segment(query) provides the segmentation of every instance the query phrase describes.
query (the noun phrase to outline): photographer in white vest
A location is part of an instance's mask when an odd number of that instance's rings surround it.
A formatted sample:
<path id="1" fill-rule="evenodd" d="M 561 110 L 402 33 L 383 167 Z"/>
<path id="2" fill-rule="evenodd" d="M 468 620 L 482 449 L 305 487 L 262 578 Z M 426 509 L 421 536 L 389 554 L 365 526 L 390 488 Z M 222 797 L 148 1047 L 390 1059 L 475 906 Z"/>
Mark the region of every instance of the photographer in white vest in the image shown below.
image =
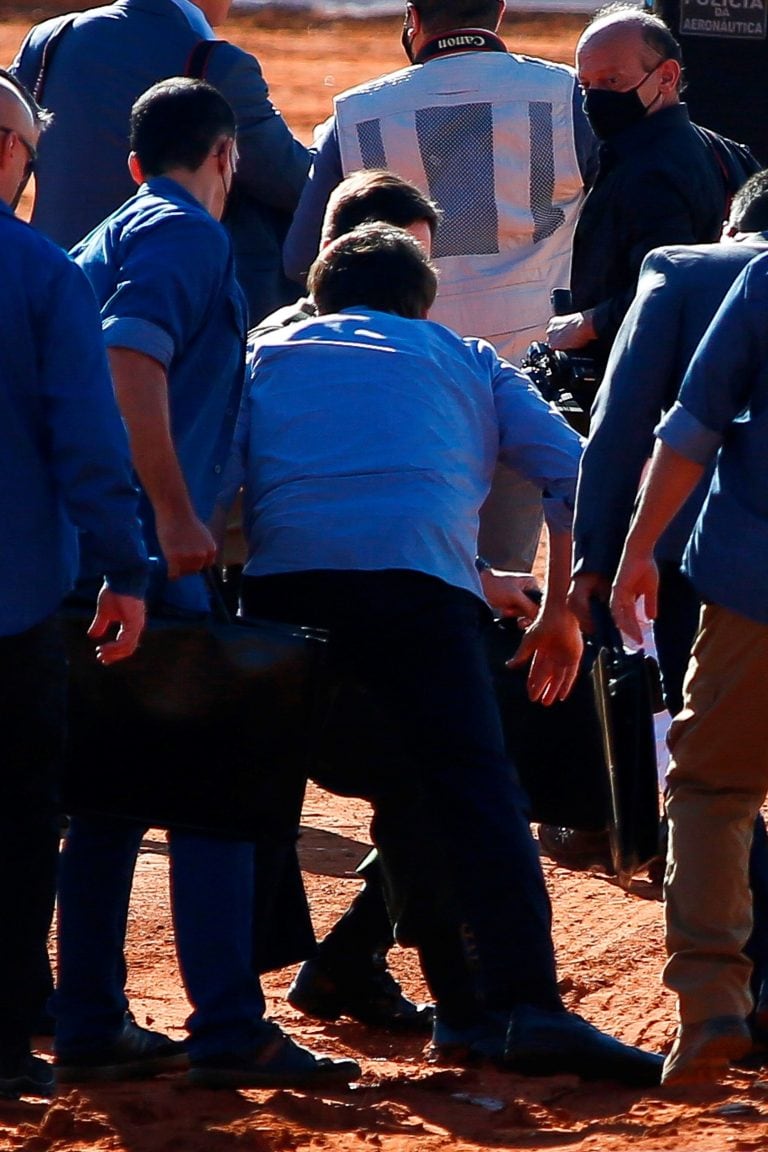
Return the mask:
<path id="1" fill-rule="evenodd" d="M 581 95 L 571 67 L 511 54 L 497 34 L 506 8 L 502 0 L 417 0 L 406 5 L 403 45 L 412 65 L 337 96 L 334 114 L 317 132 L 317 155 L 284 247 L 286 273 L 301 281 L 318 250 L 321 222 L 328 196 L 345 175 L 358 169 L 388 168 L 419 186 L 439 205 L 443 216 L 432 254 L 440 276 L 440 290 L 431 316 L 462 335 L 484 336 L 504 356 L 516 361 L 532 340 L 543 338 L 550 310 L 550 290 L 569 284 L 573 228 L 594 158 L 594 138 L 581 108 Z M 530 567 L 537 543 L 540 505 L 533 489 L 507 470 L 497 478 L 481 519 L 480 551 L 495 567 L 516 570 Z"/>

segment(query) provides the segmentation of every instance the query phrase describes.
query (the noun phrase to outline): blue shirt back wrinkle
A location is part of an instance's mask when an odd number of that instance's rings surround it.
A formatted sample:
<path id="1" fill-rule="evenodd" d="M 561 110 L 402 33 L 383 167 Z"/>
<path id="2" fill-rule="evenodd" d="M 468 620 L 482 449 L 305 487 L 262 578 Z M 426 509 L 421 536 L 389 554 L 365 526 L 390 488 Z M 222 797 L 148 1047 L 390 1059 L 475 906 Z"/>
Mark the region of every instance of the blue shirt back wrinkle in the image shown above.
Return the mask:
<path id="1" fill-rule="evenodd" d="M 102 326 L 107 347 L 126 347 L 157 360 L 167 371 L 172 432 L 174 444 L 196 514 L 205 522 L 210 516 L 231 445 L 242 388 L 247 324 L 244 298 L 235 278 L 231 241 L 226 231 L 189 192 L 167 177 L 153 177 L 134 196 L 73 249 L 73 256 L 91 281 L 101 310 Z M 149 553 L 158 554 L 151 507 L 145 498 L 141 504 Z M 184 591 L 187 578 L 173 584 L 171 591 Z"/>
<path id="2" fill-rule="evenodd" d="M 0 506 L 5 544 L 0 555 L 0 635 L 16 634 L 34 625 L 53 612 L 73 583 L 78 567 L 77 525 L 86 534 L 98 575 L 107 574 L 115 592 L 142 595 L 146 577 L 125 431 L 115 405 L 93 296 L 83 275 L 59 248 L 17 218 L 0 202 L 0 450 Z"/>
<path id="3" fill-rule="evenodd" d="M 478 594 L 481 588 L 474 566 L 478 517 L 498 455 L 550 493 L 545 509 L 553 528 L 569 527 L 580 447 L 579 439 L 513 367 L 500 360 L 489 343 L 462 339 L 438 324 L 360 309 L 349 309 L 337 315 L 308 320 L 265 338 L 256 351 L 238 425 L 233 460 L 223 497 L 226 503 L 244 478 L 246 485 L 245 516 L 249 546 L 248 575 L 259 575 L 312 568 L 407 569 L 425 572 Z"/>

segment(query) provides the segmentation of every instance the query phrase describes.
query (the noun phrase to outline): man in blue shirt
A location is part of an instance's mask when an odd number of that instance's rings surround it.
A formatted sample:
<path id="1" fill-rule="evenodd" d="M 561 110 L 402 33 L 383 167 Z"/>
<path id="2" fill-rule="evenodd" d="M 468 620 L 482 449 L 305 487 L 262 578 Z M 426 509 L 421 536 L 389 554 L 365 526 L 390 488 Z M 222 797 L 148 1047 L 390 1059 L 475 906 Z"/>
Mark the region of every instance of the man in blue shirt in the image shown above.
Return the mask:
<path id="1" fill-rule="evenodd" d="M 146 568 L 125 432 L 116 409 L 93 296 L 81 271 L 54 245 L 13 216 L 13 208 L 34 167 L 38 139 L 48 117 L 5 72 L 0 72 L 0 385 L 0 432 L 3 466 L 0 476 L 0 664 L 1 804 L 4 825 L 0 839 L 0 920 L 5 938 L 0 954 L 0 1097 L 53 1093 L 51 1066 L 31 1055 L 30 1038 L 40 1006 L 37 978 L 53 909 L 58 839 L 56 776 L 64 726 L 65 658 L 53 616 L 77 573 L 77 528 L 90 540 L 96 571 L 107 576 L 90 634 L 100 638 L 112 622 L 120 625 L 119 635 L 96 650 L 105 664 L 132 654 L 142 629 Z"/>
<path id="2" fill-rule="evenodd" d="M 753 825 L 768 788 L 768 713 L 764 697 L 768 658 L 768 460 L 765 449 L 765 414 L 768 401 L 768 256 L 760 255 L 740 273 L 696 352 L 677 401 L 656 430 L 659 441 L 638 512 L 628 535 L 611 599 L 618 626 L 637 638 L 636 597 L 644 596 L 647 615 L 656 615 L 658 576 L 652 557 L 654 543 L 714 460 L 714 475 L 686 552 L 686 569 L 704 605 L 685 684 L 683 709 L 671 726 L 667 808 L 670 834 L 665 890 L 668 961 L 663 978 L 678 995 L 680 1025 L 676 1042 L 665 1063 L 664 1082 L 687 1083 L 712 1079 L 752 1047 L 746 1019 L 751 1010 L 750 963 L 743 951 L 753 924 L 748 864 Z"/>
<path id="3" fill-rule="evenodd" d="M 212 562 L 216 548 L 206 526 L 230 443 L 242 386 L 246 325 L 244 301 L 235 279 L 231 241 L 220 220 L 236 167 L 235 118 L 225 99 L 204 82 L 178 78 L 159 83 L 138 100 L 132 112 L 130 168 L 141 185 L 137 194 L 83 241 L 74 254 L 97 293 L 118 401 L 128 428 L 135 469 L 141 483 L 148 550 L 162 561 L 167 573 L 152 603 L 175 613 L 204 612 L 208 606 L 200 570 Z M 318 1059 L 264 1020 L 264 998 L 252 964 L 254 844 L 175 830 L 170 833 L 175 933 L 185 985 L 194 1007 L 187 1050 L 194 1082 L 254 1086 L 347 1081 L 360 1073 L 355 1062 Z M 178 1043 L 132 1022 L 125 997 L 123 943 L 133 870 L 145 827 L 128 821 L 78 817 L 73 818 L 62 856 L 59 897 L 59 981 L 55 999 L 57 1076 L 64 1082 L 148 1075 L 178 1067 L 187 1060 Z"/>
<path id="4" fill-rule="evenodd" d="M 661 1059 L 621 1044 L 565 1011 L 557 989 L 549 904 L 518 778 L 507 758 L 481 634 L 486 608 L 475 563 L 478 517 L 499 456 L 542 488 L 550 536 L 550 577 L 541 612 L 524 637 L 517 662 L 531 658 L 529 694 L 547 704 L 568 695 L 581 653 L 580 635 L 564 605 L 570 555 L 569 525 L 580 440 L 514 368 L 500 360 L 489 343 L 462 338 L 424 318 L 435 296 L 436 276 L 418 243 L 399 229 L 366 224 L 324 248 L 308 281 L 320 315 L 266 338 L 255 352 L 252 380 L 241 410 L 228 498 L 245 478 L 244 509 L 250 551 L 242 590 L 248 613 L 328 626 L 330 663 L 365 687 L 386 718 L 372 741 L 380 752 L 344 775 L 340 790 L 368 798 L 397 940 L 415 946 L 436 1004 L 434 1047 L 441 1057 L 494 1059 L 524 1073 L 569 1072 L 646 1084 L 658 1079 Z"/>

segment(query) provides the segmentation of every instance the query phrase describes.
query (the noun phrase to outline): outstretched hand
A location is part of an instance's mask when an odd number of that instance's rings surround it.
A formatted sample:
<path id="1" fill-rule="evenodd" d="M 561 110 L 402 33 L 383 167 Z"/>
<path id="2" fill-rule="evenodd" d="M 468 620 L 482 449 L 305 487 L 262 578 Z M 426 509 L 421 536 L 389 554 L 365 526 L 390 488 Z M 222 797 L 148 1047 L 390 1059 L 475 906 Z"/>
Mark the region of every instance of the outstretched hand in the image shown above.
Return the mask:
<path id="1" fill-rule="evenodd" d="M 566 609 L 549 609 L 545 606 L 524 634 L 517 653 L 507 666 L 511 668 L 518 668 L 531 661 L 528 677 L 528 695 L 531 700 L 550 705 L 567 697 L 576 679 L 583 650 L 583 641 L 576 617 Z"/>
<path id="2" fill-rule="evenodd" d="M 115 639 L 99 645 L 96 650 L 97 659 L 103 664 L 108 665 L 131 656 L 136 649 L 145 624 L 145 608 L 144 601 L 136 597 L 114 593 L 105 582 L 100 591 L 97 602 L 95 615 L 88 630 L 88 636 L 93 639 L 99 639 L 104 636 L 110 626 L 117 625 L 118 629 Z"/>
<path id="3" fill-rule="evenodd" d="M 624 553 L 613 584 L 610 600 L 610 609 L 617 627 L 632 640 L 642 645 L 643 637 L 637 609 L 637 601 L 643 597 L 645 616 L 650 620 L 655 619 L 657 614 L 658 590 L 659 577 L 657 568 L 651 556 L 633 558 Z"/>

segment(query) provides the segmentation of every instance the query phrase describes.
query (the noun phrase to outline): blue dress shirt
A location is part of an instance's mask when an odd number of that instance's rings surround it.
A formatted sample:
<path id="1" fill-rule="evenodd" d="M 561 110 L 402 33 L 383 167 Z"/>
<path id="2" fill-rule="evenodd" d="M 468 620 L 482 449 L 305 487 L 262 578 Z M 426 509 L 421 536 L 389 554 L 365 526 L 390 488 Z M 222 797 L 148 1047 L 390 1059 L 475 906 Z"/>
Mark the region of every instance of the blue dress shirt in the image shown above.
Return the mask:
<path id="1" fill-rule="evenodd" d="M 100 306 L 106 346 L 127 348 L 157 360 L 167 372 L 171 429 L 175 448 L 195 512 L 203 522 L 209 519 L 231 444 L 243 384 L 246 325 L 245 302 L 235 278 L 231 242 L 227 232 L 191 194 L 170 178 L 154 177 L 73 250 L 73 256 L 89 278 Z M 181 607 L 204 608 L 197 578 L 183 578 L 167 588 L 163 597 Z M 142 510 L 149 553 L 159 554 L 151 506 L 144 496 Z"/>
<path id="2" fill-rule="evenodd" d="M 480 582 L 474 565 L 479 513 L 499 457 L 545 490 L 544 513 L 554 530 L 569 529 L 581 440 L 517 370 L 499 358 L 488 342 L 461 338 L 440 324 L 362 309 L 348 309 L 339 314 L 310 319 L 263 338 L 255 352 L 221 502 L 227 504 L 243 479 L 247 488 L 244 503 L 249 552 L 245 573 L 253 576 L 311 569 L 404 569 L 423 572 L 480 595 Z"/>
<path id="3" fill-rule="evenodd" d="M 656 429 L 660 439 L 685 457 L 704 465 L 716 457 L 714 476 L 685 555 L 686 568 L 702 601 L 715 603 L 762 623 L 768 623 L 768 255 L 759 256 L 747 265 L 731 289 L 698 348 L 682 386 L 678 401 Z"/>
<path id="4" fill-rule="evenodd" d="M 77 525 L 87 538 L 96 574 L 106 574 L 115 592 L 142 596 L 146 582 L 146 562 L 137 515 L 137 494 L 132 484 L 127 439 L 116 405 L 99 326 L 98 310 L 84 275 L 60 249 L 21 221 L 0 201 L 0 455 L 0 523 L 3 527 L 0 554 L 0 636 L 19 633 L 48 617 L 71 587 L 78 569 Z"/>

